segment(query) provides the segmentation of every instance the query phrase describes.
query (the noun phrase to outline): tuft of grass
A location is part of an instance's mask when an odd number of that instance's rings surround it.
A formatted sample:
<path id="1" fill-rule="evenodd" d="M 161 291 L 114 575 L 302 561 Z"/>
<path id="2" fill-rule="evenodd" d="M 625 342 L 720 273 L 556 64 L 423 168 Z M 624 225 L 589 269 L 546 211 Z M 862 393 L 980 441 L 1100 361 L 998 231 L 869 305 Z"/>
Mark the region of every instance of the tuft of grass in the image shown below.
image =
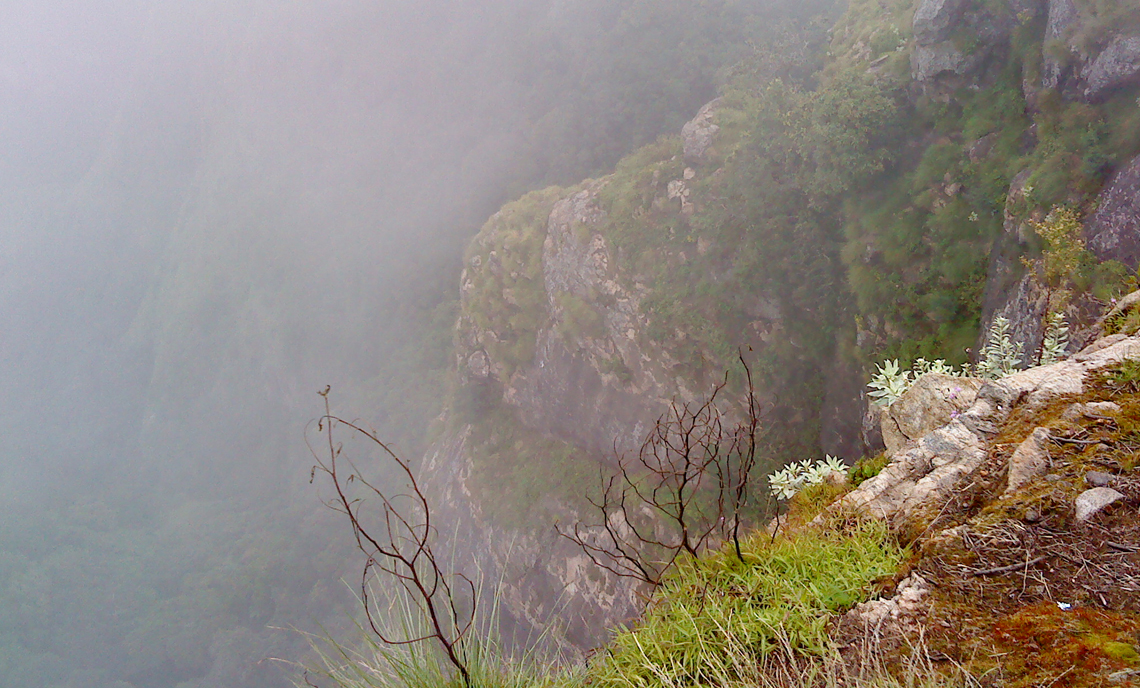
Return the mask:
<path id="1" fill-rule="evenodd" d="M 396 643 L 385 643 L 365 625 L 357 623 L 358 636 L 350 642 L 335 639 L 328 635 L 307 634 L 314 659 L 306 666 L 301 666 L 292 683 L 298 688 L 534 688 L 569 684 L 577 674 L 573 669 L 554 671 L 555 656 L 550 639 L 545 633 L 536 638 L 525 639 L 518 645 L 511 644 L 499 633 L 503 623 L 500 606 L 505 583 L 501 579 L 491 588 L 480 576 L 475 583 L 475 594 L 481 600 L 470 630 L 457 648 L 472 677 L 468 685 L 449 663 L 440 646 L 430 637 L 431 626 L 422 609 L 412 603 L 408 596 L 374 585 L 367 603 L 372 605 L 373 617 L 387 622 L 381 632 Z M 425 639 L 412 642 L 397 642 L 410 639 Z"/>
<path id="2" fill-rule="evenodd" d="M 745 563 L 724 552 L 700 559 L 684 561 L 657 593 L 640 625 L 619 634 L 588 670 L 589 685 L 614 687 L 755 685 L 757 667 L 780 652 L 823 658 L 833 651 L 827 630 L 830 617 L 867 598 L 875 579 L 894 574 L 906 558 L 908 552 L 896 543 L 884 523 L 849 521 L 818 528 L 806 528 L 775 538 L 759 532 L 744 542 Z"/>
<path id="3" fill-rule="evenodd" d="M 1120 365 L 1109 370 L 1105 375 L 1105 380 L 1109 387 L 1119 393 L 1134 394 L 1140 392 L 1140 360 L 1130 359 Z"/>
<path id="4" fill-rule="evenodd" d="M 855 463 L 850 470 L 848 474 L 848 479 L 851 485 L 856 488 L 869 479 L 878 475 L 886 466 L 890 461 L 888 454 L 884 451 L 876 456 L 862 459 Z"/>

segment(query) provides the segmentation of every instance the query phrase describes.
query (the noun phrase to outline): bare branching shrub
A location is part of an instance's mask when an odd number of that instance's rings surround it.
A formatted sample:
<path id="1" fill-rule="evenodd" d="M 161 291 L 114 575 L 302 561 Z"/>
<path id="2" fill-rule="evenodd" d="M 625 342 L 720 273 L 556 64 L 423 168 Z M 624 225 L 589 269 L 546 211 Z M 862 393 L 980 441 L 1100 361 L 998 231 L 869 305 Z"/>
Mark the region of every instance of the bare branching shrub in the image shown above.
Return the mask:
<path id="1" fill-rule="evenodd" d="M 576 523 L 571 530 L 558 529 L 561 534 L 581 547 L 595 564 L 618 576 L 633 578 L 655 587 L 661 584 L 664 575 L 682 555 L 696 556 L 715 539 L 732 540 L 737 557 L 743 560 L 739 541 L 744 511 L 751 501 L 750 480 L 763 437 L 761 407 L 755 395 L 751 371 L 741 355 L 747 387 L 741 422 L 731 423 L 716 403 L 724 393 L 729 377 L 716 386 L 705 402 L 695 405 L 672 402 L 668 411 L 662 415 L 635 454 L 618 457 L 616 473 L 602 476 L 599 496 L 589 499 L 599 517 L 595 523 Z"/>
<path id="2" fill-rule="evenodd" d="M 316 463 L 311 472 L 311 483 L 320 472 L 331 482 L 335 495 L 325 502 L 328 507 L 348 517 L 357 546 L 366 558 L 361 576 L 360 593 L 368 629 L 382 642 L 389 645 L 404 645 L 434 641 L 463 680 L 465 686 L 471 687 L 471 677 L 462 642 L 474 623 L 476 599 L 474 583 L 462 575 L 449 575 L 433 547 L 436 531 L 432 524 L 429 504 L 408 462 L 398 456 L 370 430 L 331 414 L 328 387 L 321 394 L 325 403 L 325 413 L 316 423 L 316 432 L 324 446 L 319 452 L 306 437 Z M 398 582 L 423 613 L 428 629 L 427 634 L 408 638 L 396 638 L 383 631 L 384 621 L 375 618 L 371 597 L 372 584 L 380 576 Z M 380 452 L 395 464 L 406 491 L 391 497 L 367 479 L 352 460 L 343 454 L 343 445 L 334 437 L 336 430 L 344 430 Z M 469 609 L 462 611 L 461 598 L 469 600 Z"/>

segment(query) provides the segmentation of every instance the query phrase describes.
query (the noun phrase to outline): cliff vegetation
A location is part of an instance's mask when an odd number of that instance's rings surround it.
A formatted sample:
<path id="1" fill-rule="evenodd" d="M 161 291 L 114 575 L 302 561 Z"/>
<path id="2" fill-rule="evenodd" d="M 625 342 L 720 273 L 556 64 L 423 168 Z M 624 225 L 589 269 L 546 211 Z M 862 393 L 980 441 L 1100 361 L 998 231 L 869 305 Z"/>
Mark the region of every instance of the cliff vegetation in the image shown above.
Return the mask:
<path id="1" fill-rule="evenodd" d="M 681 565 L 638 620 L 603 647 L 568 685 L 877 685 L 1088 686 L 1132 682 L 1138 674 L 1134 447 L 1130 444 L 1135 315 L 1127 307 L 1099 318 L 1135 288 L 1140 252 L 1140 110 L 1140 6 L 1087 0 L 900 0 L 853 3 L 814 50 L 788 59 L 775 43 L 738 64 L 714 99 L 680 130 L 625 157 L 610 174 L 529 194 L 494 214 L 468 249 L 461 281 L 453 391 L 430 465 L 440 467 L 448 509 L 470 510 L 483 533 L 530 533 L 520 556 L 489 547 L 491 565 L 567 591 L 567 616 L 589 616 L 577 638 L 597 638 L 604 625 L 628 614 L 632 600 L 565 561 L 573 555 L 544 534 L 552 521 L 580 509 L 582 484 L 563 469 L 581 476 L 635 448 L 671 401 L 694 402 L 724 378 L 724 413 L 741 413 L 744 378 L 735 360 L 741 352 L 756 372 L 767 432 L 757 478 L 792 461 L 834 452 L 856 465 L 840 494 L 816 492 L 793 500 L 788 521 L 774 531 L 759 508 L 744 561 L 716 552 Z M 923 382 L 928 396 L 890 412 L 868 411 L 864 386 L 879 362 L 976 364 L 985 334 L 998 321 L 1020 349 L 1003 379 Z M 1064 346 L 1046 343 L 1048 324 L 1064 321 L 1071 330 Z M 1088 491 L 1104 487 L 1119 496 L 1089 513 Z M 528 487 L 515 495 L 493 491 L 513 480 Z M 1066 360 L 1037 368 L 1045 348 Z M 558 442 L 555 471 L 543 442 Z"/>

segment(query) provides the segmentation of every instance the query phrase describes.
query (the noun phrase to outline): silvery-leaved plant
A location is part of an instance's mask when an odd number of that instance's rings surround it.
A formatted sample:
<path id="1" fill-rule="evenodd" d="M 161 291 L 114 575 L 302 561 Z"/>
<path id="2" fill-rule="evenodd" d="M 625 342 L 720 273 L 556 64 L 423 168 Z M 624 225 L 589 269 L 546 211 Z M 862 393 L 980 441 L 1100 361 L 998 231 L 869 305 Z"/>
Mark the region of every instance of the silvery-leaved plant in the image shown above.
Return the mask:
<path id="1" fill-rule="evenodd" d="M 841 459 L 827 455 L 825 460 L 814 462 L 806 460 L 789 464 L 782 470 L 772 473 L 768 478 L 771 493 L 779 499 L 790 499 L 803 489 L 815 485 L 822 484 L 830 474 L 835 473 L 845 477 L 848 469 Z"/>
<path id="2" fill-rule="evenodd" d="M 921 376 L 929 373 L 945 375 L 956 377 L 961 376 L 962 372 L 947 364 L 944 359 L 937 359 L 933 361 L 928 361 L 924 358 L 918 358 L 915 362 L 912 368 L 915 380 Z"/>
<path id="3" fill-rule="evenodd" d="M 1012 374 L 1018 371 L 1022 359 L 1023 343 L 1012 341 L 1009 320 L 1003 316 L 999 315 L 994 320 L 988 334 L 986 346 L 982 350 L 980 360 L 976 368 L 977 376 L 993 379 L 998 379 Z"/>
<path id="4" fill-rule="evenodd" d="M 888 406 L 898 399 L 909 387 L 912 382 L 911 371 L 902 371 L 897 360 L 887 360 L 879 367 L 878 372 L 872 379 L 868 385 L 871 391 L 867 394 L 872 398 L 872 403 L 879 406 Z"/>
<path id="5" fill-rule="evenodd" d="M 1048 365 L 1058 362 L 1065 356 L 1068 343 L 1069 326 L 1061 312 L 1054 312 L 1048 317 L 1045 330 L 1040 361 L 1040 365 Z"/>

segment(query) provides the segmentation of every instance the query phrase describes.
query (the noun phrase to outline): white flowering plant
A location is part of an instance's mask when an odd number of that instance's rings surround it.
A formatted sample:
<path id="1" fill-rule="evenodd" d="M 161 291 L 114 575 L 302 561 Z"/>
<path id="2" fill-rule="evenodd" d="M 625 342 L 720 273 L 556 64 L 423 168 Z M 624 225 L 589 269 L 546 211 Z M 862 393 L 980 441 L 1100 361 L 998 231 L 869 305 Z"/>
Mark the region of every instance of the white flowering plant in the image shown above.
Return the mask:
<path id="1" fill-rule="evenodd" d="M 779 499 L 785 500 L 790 499 L 807 487 L 822 484 L 830 475 L 834 473 L 846 478 L 848 469 L 845 463 L 839 458 L 828 455 L 824 460 L 814 462 L 809 459 L 798 462 L 790 463 L 781 470 L 773 473 L 769 477 L 769 487 L 772 495 Z"/>

